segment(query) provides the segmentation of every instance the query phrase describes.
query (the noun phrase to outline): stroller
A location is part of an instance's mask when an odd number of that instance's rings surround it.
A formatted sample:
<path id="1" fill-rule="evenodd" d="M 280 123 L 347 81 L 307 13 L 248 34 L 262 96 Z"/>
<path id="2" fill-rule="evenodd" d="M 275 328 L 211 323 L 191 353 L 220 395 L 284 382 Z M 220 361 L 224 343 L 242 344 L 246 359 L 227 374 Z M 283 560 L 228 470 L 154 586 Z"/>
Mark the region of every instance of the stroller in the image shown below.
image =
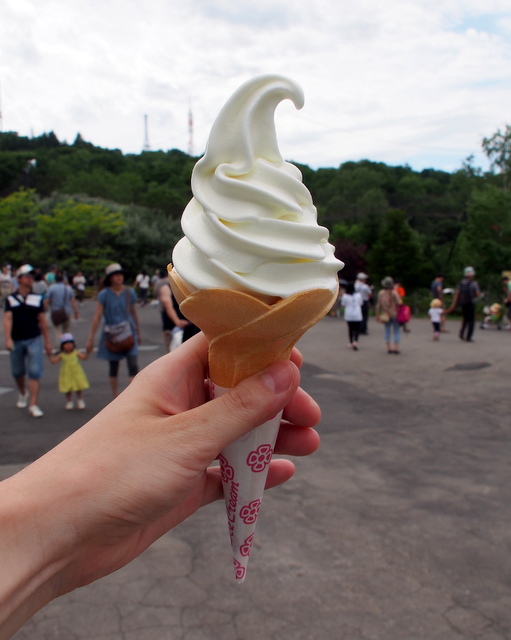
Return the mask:
<path id="1" fill-rule="evenodd" d="M 499 303 L 495 303 L 490 306 L 485 306 L 483 309 L 484 316 L 483 320 L 481 324 L 481 329 L 488 329 L 494 325 L 499 331 L 503 328 L 509 329 L 509 325 L 505 317 L 505 307 Z M 505 327 L 502 326 L 505 322 Z"/>

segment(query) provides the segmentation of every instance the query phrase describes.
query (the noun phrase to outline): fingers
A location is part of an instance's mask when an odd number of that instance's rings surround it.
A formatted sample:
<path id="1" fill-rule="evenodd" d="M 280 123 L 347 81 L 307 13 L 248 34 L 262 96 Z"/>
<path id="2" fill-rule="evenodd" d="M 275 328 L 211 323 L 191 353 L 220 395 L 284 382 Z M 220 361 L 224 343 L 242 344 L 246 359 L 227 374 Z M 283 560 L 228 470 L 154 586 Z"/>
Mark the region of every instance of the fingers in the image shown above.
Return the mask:
<path id="1" fill-rule="evenodd" d="M 320 442 L 319 434 L 313 429 L 300 427 L 282 422 L 275 446 L 274 453 L 281 454 L 299 456 L 304 456 L 312 454 L 318 449 Z"/>
<path id="2" fill-rule="evenodd" d="M 299 372 L 296 366 L 289 361 L 280 361 L 273 364 L 261 373 L 248 378 L 220 397 L 194 409 L 186 413 L 182 427 L 188 441 L 196 443 L 197 449 L 202 450 L 205 456 L 211 456 L 211 461 L 225 446 L 276 415 L 289 403 L 298 388 L 299 380 Z M 179 420 L 182 416 L 174 416 L 174 421 Z"/>
<path id="3" fill-rule="evenodd" d="M 148 407 L 148 399 L 159 414 L 170 415 L 181 413 L 204 403 L 206 399 L 203 382 L 208 370 L 208 349 L 207 342 L 203 334 L 199 333 L 182 344 L 179 348 L 155 361 L 138 374 L 130 385 L 120 397 L 125 404 L 127 395 L 135 400 L 137 405 L 145 411 Z"/>
<path id="4" fill-rule="evenodd" d="M 269 489 L 284 483 L 290 479 L 294 474 L 295 470 L 295 466 L 291 461 L 283 459 L 271 460 L 268 472 L 268 476 L 266 481 L 265 490 Z M 224 498 L 219 466 L 208 469 L 208 480 L 202 498 L 202 506 Z"/>
<path id="5" fill-rule="evenodd" d="M 301 352 L 295 347 L 294 347 L 291 354 L 290 358 L 293 363 L 299 368 L 303 365 L 303 357 Z"/>
<path id="6" fill-rule="evenodd" d="M 319 406 L 311 396 L 299 387 L 284 411 L 283 418 L 289 422 L 305 427 L 314 427 L 319 423 L 321 416 L 321 411 Z"/>

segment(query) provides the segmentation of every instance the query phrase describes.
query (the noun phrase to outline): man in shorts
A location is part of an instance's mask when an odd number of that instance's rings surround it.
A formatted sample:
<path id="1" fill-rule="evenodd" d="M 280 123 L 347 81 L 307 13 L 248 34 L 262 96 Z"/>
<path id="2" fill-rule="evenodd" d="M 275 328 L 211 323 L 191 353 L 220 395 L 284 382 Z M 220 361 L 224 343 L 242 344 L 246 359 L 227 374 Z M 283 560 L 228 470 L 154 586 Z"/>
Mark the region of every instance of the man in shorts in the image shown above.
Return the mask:
<path id="1" fill-rule="evenodd" d="M 10 353 L 11 372 L 19 391 L 17 407 L 23 409 L 28 407 L 29 414 L 33 417 L 38 418 L 43 416 L 43 412 L 37 405 L 41 379 L 43 372 L 43 340 L 46 353 L 51 355 L 51 347 L 42 296 L 32 293 L 33 275 L 33 269 L 31 265 L 25 264 L 17 270 L 18 289 L 14 292 L 9 294 L 5 302 L 4 325 L 6 341 L 6 348 Z"/>

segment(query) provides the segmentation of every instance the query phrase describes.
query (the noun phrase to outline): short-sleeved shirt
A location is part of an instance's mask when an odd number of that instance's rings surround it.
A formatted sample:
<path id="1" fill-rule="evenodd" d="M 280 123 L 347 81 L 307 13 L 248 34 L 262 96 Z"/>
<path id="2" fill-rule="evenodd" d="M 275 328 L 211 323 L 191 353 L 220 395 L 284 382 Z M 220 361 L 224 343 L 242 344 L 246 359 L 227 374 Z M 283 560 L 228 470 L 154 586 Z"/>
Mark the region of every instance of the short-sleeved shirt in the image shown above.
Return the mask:
<path id="1" fill-rule="evenodd" d="M 43 298 L 41 295 L 30 293 L 24 298 L 20 293 L 16 292 L 7 296 L 5 303 L 5 312 L 12 312 L 12 322 L 11 337 L 14 341 L 31 339 L 41 335 L 39 323 L 39 314 L 44 313 Z"/>
<path id="2" fill-rule="evenodd" d="M 363 317 L 362 314 L 362 309 L 361 309 L 363 301 L 361 293 L 356 292 L 353 294 L 343 294 L 341 301 L 341 305 L 345 308 L 344 317 L 345 321 L 361 321 Z"/>
<path id="3" fill-rule="evenodd" d="M 72 312 L 71 299 L 74 298 L 74 293 L 72 287 L 62 282 L 61 282 L 50 285 L 47 294 L 47 299 L 49 300 L 52 310 L 64 308 L 67 314 L 71 315 Z"/>
<path id="4" fill-rule="evenodd" d="M 428 315 L 430 316 L 431 322 L 437 323 L 441 322 L 441 319 L 443 314 L 443 310 L 440 308 L 431 307 L 428 311 Z"/>
<path id="5" fill-rule="evenodd" d="M 104 330 L 102 330 L 98 349 L 98 358 L 112 361 L 119 360 L 128 355 L 133 356 L 138 354 L 138 340 L 136 332 L 136 324 L 131 311 L 131 307 L 136 301 L 136 295 L 133 289 L 129 287 L 125 287 L 119 295 L 107 287 L 102 290 L 98 295 L 97 300 L 103 307 L 103 317 L 104 323 L 114 325 L 122 322 L 128 319 L 133 329 L 135 340 L 135 344 L 129 352 L 115 353 L 108 350 L 105 343 L 105 339 Z M 129 310 L 129 316 L 127 312 L 127 307 Z"/>
<path id="6" fill-rule="evenodd" d="M 356 292 L 360 293 L 364 302 L 366 302 L 370 300 L 372 296 L 372 290 L 370 286 L 363 281 L 356 280 L 354 287 Z"/>
<path id="7" fill-rule="evenodd" d="M 460 282 L 457 287 L 458 295 L 458 304 L 463 305 L 473 304 L 475 299 L 479 293 L 479 287 L 477 282 L 468 278 L 463 278 Z"/>

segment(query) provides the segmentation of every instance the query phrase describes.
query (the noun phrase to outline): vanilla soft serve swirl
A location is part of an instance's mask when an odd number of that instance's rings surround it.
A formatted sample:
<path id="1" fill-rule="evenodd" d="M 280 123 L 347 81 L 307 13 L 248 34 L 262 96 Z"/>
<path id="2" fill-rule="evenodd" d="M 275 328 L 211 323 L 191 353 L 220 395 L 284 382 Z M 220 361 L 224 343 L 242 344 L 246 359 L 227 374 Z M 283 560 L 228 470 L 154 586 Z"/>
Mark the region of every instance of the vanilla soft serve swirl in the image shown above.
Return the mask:
<path id="1" fill-rule="evenodd" d="M 328 243 L 328 229 L 317 225 L 317 212 L 309 192 L 302 182 L 300 170 L 281 158 L 276 139 L 274 113 L 280 101 L 290 98 L 299 110 L 303 105 L 303 93 L 299 86 L 285 77 L 271 75 L 254 78 L 240 87 L 222 109 L 212 128 L 204 157 L 196 163 L 192 176 L 192 199 L 182 215 L 182 226 L 185 237 L 178 242 L 173 253 L 173 265 L 177 273 L 194 289 L 222 288 L 243 291 L 262 298 L 273 297 L 285 298 L 304 290 L 320 288 L 337 291 L 337 273 L 344 265 L 334 257 L 334 247 Z"/>

